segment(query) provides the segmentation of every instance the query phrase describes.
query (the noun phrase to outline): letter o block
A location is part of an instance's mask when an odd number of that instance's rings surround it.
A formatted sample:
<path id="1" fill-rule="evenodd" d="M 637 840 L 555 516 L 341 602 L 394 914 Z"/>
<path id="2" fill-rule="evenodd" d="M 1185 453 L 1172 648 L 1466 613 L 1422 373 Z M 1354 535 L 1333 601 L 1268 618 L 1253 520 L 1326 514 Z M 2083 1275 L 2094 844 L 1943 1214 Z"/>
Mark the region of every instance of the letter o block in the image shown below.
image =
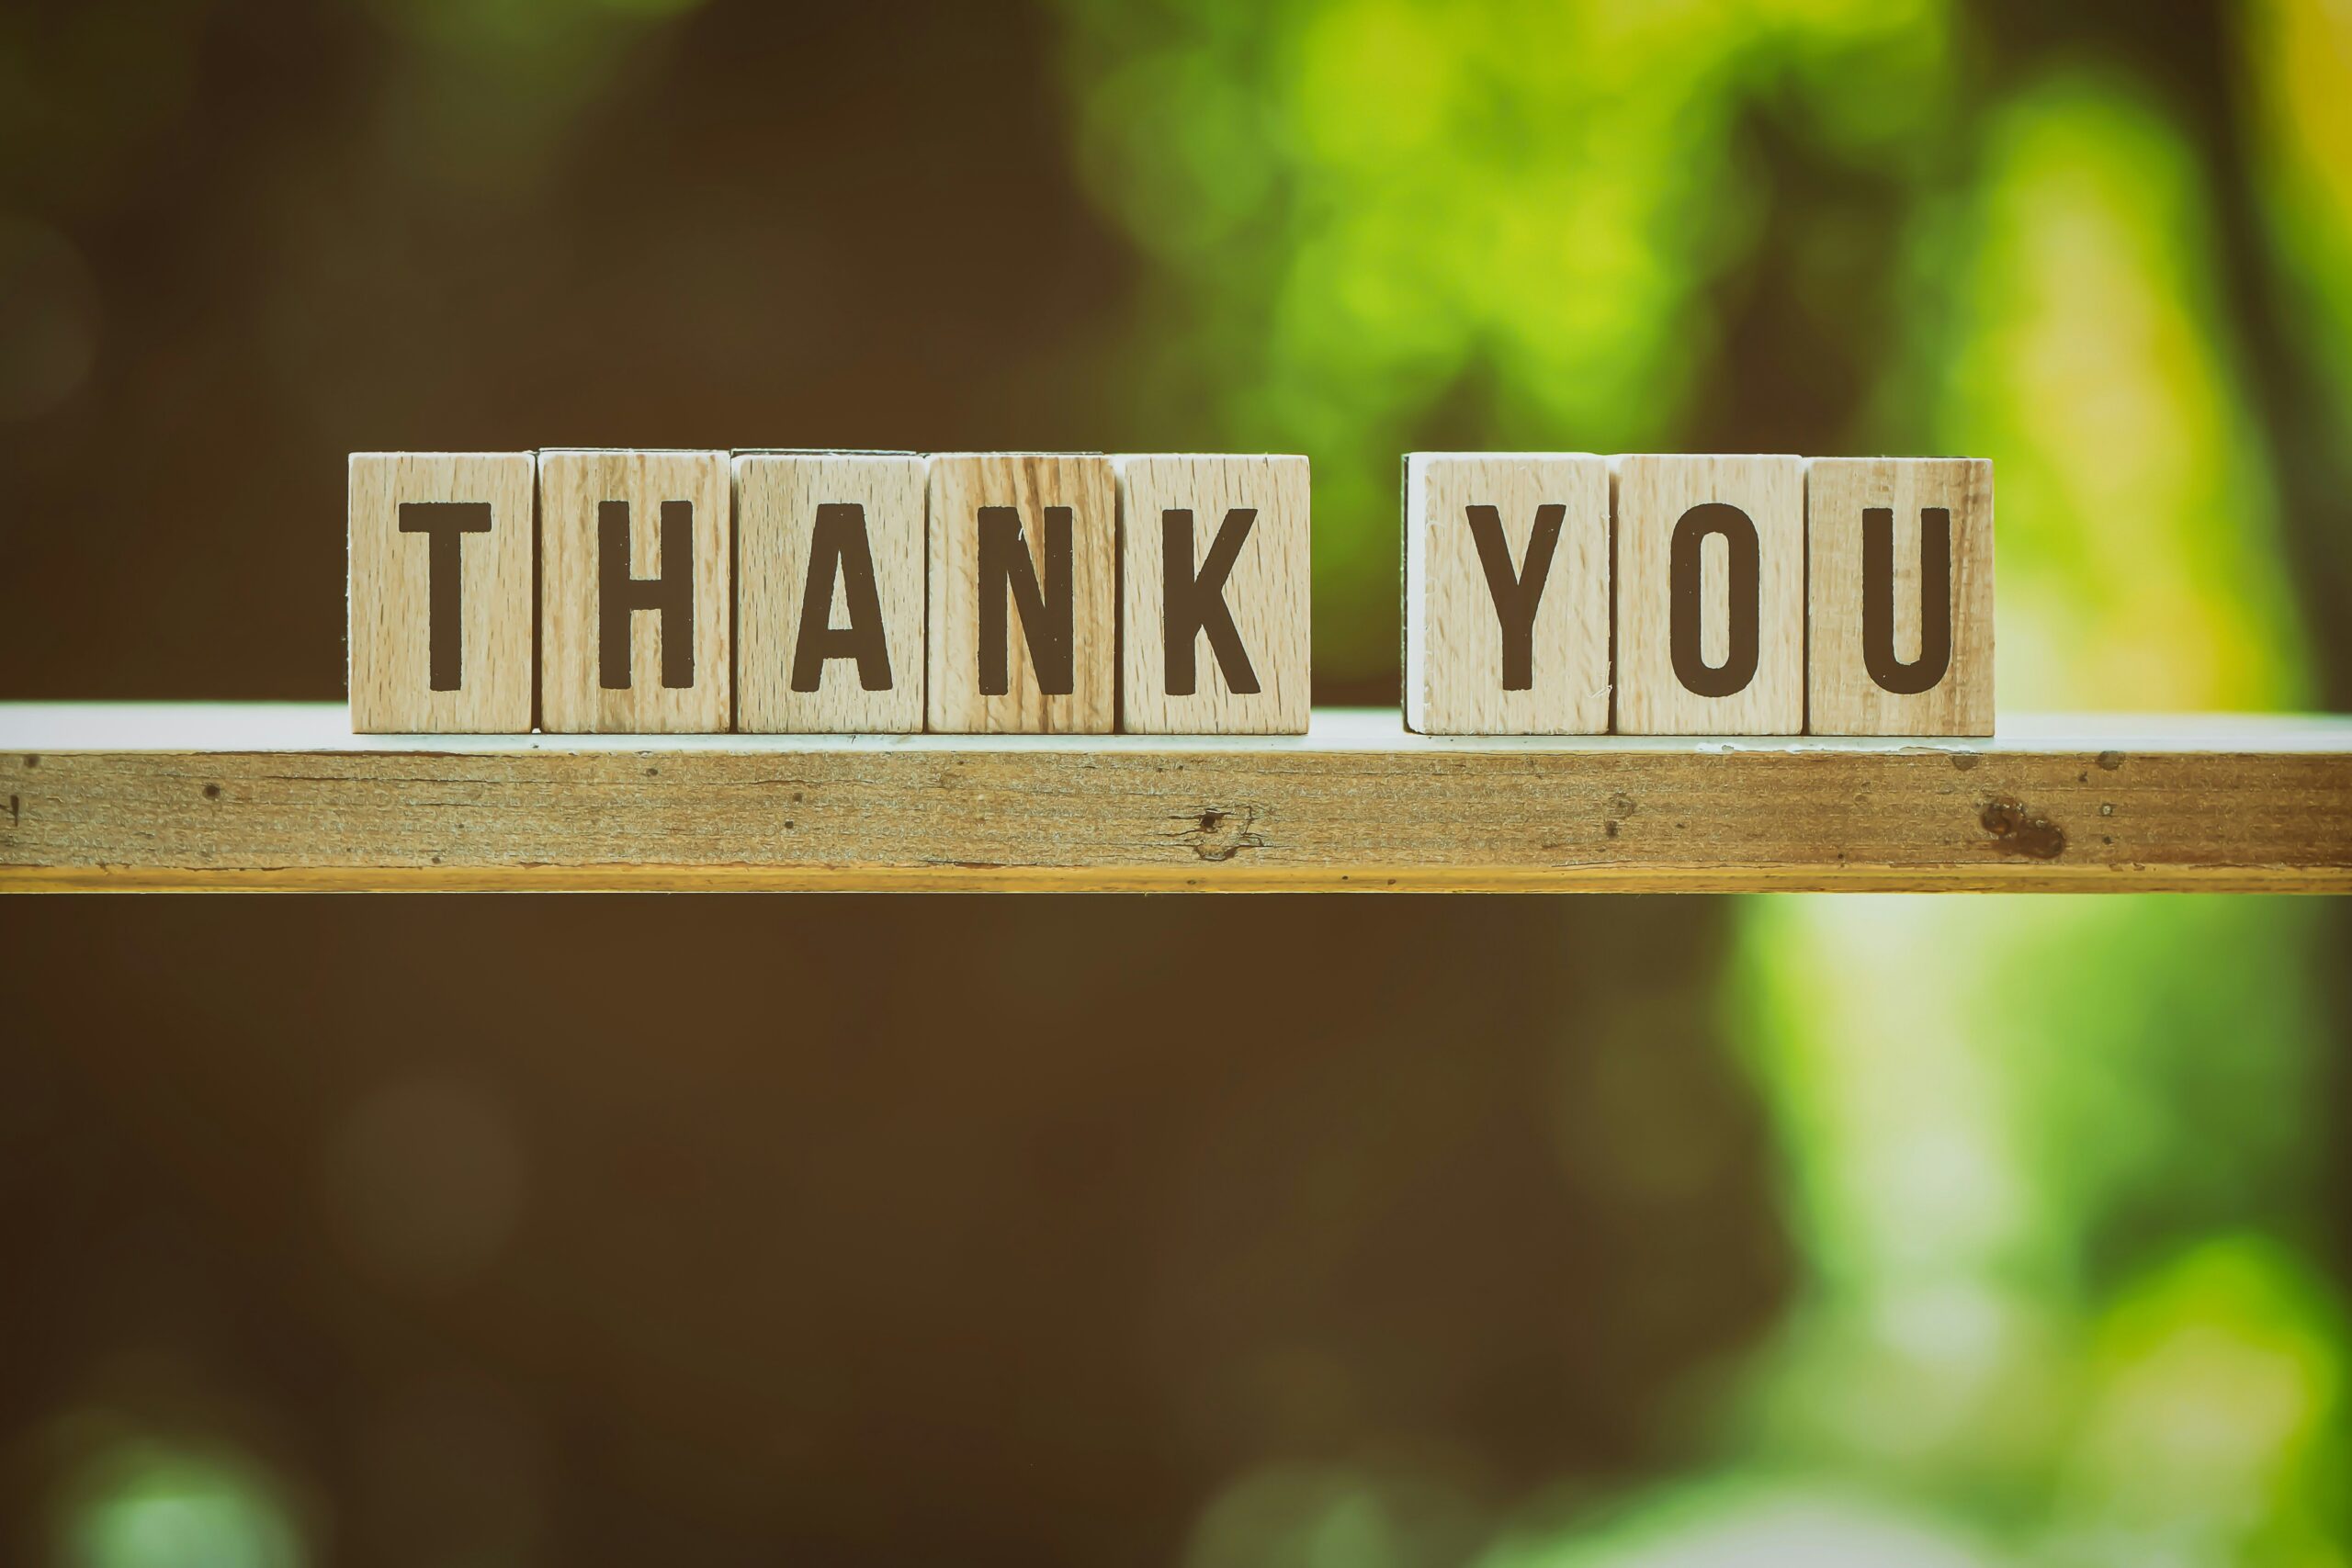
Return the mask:
<path id="1" fill-rule="evenodd" d="M 1805 694 L 1805 550 L 1803 459 L 1791 456 L 1640 456 L 1614 458 L 1617 730 L 1631 734 L 1795 735 L 1804 731 Z"/>

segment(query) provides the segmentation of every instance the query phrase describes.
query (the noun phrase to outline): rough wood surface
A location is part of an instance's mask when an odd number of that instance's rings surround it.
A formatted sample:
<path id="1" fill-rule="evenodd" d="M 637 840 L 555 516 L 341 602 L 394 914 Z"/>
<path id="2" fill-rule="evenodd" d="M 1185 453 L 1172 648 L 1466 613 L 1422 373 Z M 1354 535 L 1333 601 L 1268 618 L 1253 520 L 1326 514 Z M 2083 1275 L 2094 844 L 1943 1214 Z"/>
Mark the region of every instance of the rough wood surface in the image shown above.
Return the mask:
<path id="1" fill-rule="evenodd" d="M 926 716 L 931 730 L 956 733 L 1107 733 L 1114 728 L 1118 664 L 1116 482 L 1109 459 L 1100 456 L 1001 453 L 933 456 L 929 469 L 929 559 Z M 1033 653 L 1032 638 L 1047 639 L 1046 626 L 1028 626 L 1002 577 L 983 582 L 981 568 L 983 508 L 1015 511 L 1047 624 L 1067 609 L 1070 683 L 1059 693 L 1046 692 Z M 1007 688 L 993 694 L 982 691 L 982 593 L 1002 600 Z M 1048 509 L 1069 508 L 1069 567 L 1066 599 L 1057 593 L 1048 561 Z"/>
<path id="2" fill-rule="evenodd" d="M 535 457 L 522 453 L 354 453 L 348 462 L 348 691 L 353 728 L 360 731 L 511 732 L 531 728 L 535 680 L 532 591 L 534 541 Z M 432 563 L 437 547 L 424 518 L 402 517 L 402 507 L 418 504 L 480 508 L 465 531 L 450 530 L 453 600 L 459 610 L 452 626 L 432 625 Z M 456 654 L 456 685 L 435 690 L 432 642 L 436 630 Z"/>
<path id="3" fill-rule="evenodd" d="M 1982 458 L 1812 458 L 1806 471 L 1808 578 L 1807 729 L 1817 735 L 1984 736 L 1993 733 L 1995 710 L 1994 465 Z M 1928 689 L 1908 694 L 1887 690 L 1871 676 L 1866 649 L 1865 528 L 1872 507 L 1892 514 L 1891 655 L 1906 666 L 1923 655 L 1923 508 L 1943 508 L 1948 551 L 1942 557 L 1949 589 L 1941 606 L 1943 676 Z"/>
<path id="4" fill-rule="evenodd" d="M 730 633 L 733 623 L 729 453 L 723 451 L 552 449 L 540 453 L 541 725 L 548 730 L 568 732 L 716 732 L 729 729 L 733 719 Z M 628 503 L 629 577 L 640 582 L 662 577 L 681 564 L 665 560 L 662 547 L 664 504 L 690 502 L 692 560 L 683 564 L 692 581 L 692 683 L 674 687 L 665 683 L 663 614 L 641 607 L 628 614 L 628 684 L 605 688 L 601 680 L 600 509 L 614 501 Z"/>
<path id="5" fill-rule="evenodd" d="M 2007 720 L 1995 741 L 1435 739 L 1404 732 L 1395 712 L 1322 711 L 1301 738 L 353 737 L 343 706 L 17 705 L 0 708 L 0 886 L 20 889 L 1119 889 L 2352 891 L 2352 719 Z"/>
<path id="6" fill-rule="evenodd" d="M 1122 677 L 1119 694 L 1120 728 L 1146 734 L 1296 734 L 1306 730 L 1311 708 L 1309 464 L 1305 457 L 1245 455 L 1137 455 L 1114 457 L 1119 484 Z M 1223 581 L 1221 595 L 1256 692 L 1237 692 L 1209 634 L 1194 633 L 1192 691 L 1170 692 L 1166 629 L 1169 610 L 1165 514 L 1171 508 L 1190 513 L 1193 548 L 1182 582 L 1208 562 L 1235 508 L 1253 513 Z"/>
<path id="7" fill-rule="evenodd" d="M 1590 454 L 1415 453 L 1407 457 L 1405 706 L 1408 727 L 1430 735 L 1598 734 L 1609 730 L 1611 710 L 1611 500 L 1608 459 Z M 1503 623 L 1493 581 L 1469 513 L 1488 506 L 1508 559 L 1498 563 L 1518 592 L 1535 594 L 1526 653 L 1525 684 L 1513 690 L 1505 671 Z M 1545 507 L 1559 507 L 1556 524 L 1543 531 L 1549 557 L 1532 564 L 1529 554 Z"/>
<path id="8" fill-rule="evenodd" d="M 923 728 L 926 541 L 925 459 L 911 454 L 832 453 L 738 453 L 733 459 L 736 512 L 737 728 L 756 733 L 912 733 Z M 796 662 L 800 646 L 821 509 L 854 506 L 853 532 L 863 546 L 863 559 L 827 554 L 822 577 L 832 588 L 818 634 L 855 625 L 860 604 L 854 589 L 868 566 L 888 683 L 870 689 L 856 657 L 833 657 L 815 662 L 815 690 L 795 690 Z"/>
<path id="9" fill-rule="evenodd" d="M 1796 735 L 1805 728 L 1805 554 L 1803 459 L 1791 456 L 1636 455 L 1612 458 L 1616 582 L 1616 730 L 1639 735 Z M 1702 694 L 1679 679 L 1672 653 L 1672 540 L 1686 515 L 1712 502 L 1734 507 L 1752 523 L 1758 552 L 1754 672 L 1738 689 L 1724 695 Z M 1702 664 L 1718 670 L 1736 658 L 1730 646 L 1732 574 L 1722 537 L 1703 543 L 1697 614 Z"/>

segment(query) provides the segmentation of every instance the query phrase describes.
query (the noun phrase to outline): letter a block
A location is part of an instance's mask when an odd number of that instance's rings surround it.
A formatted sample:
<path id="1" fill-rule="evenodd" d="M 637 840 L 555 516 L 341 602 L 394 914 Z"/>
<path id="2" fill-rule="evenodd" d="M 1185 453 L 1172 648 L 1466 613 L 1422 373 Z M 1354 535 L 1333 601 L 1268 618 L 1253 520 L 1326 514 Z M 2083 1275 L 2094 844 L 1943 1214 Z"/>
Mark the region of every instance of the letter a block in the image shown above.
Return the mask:
<path id="1" fill-rule="evenodd" d="M 713 732 L 731 724 L 731 582 L 729 454 L 723 451 L 567 450 L 547 450 L 540 456 L 542 725 L 549 733 Z"/>
<path id="2" fill-rule="evenodd" d="M 1992 463 L 1963 458 L 1816 458 L 1807 472 L 1809 581 L 1809 730 L 1821 735 L 1991 736 L 1994 728 L 1994 526 Z"/>
<path id="3" fill-rule="evenodd" d="M 1121 546 L 1122 641 L 1120 728 L 1136 733 L 1306 733 L 1311 706 L 1309 469 L 1307 458 L 1294 456 L 1172 455 L 1117 457 Z"/>
<path id="4" fill-rule="evenodd" d="M 1803 460 L 1790 456 L 1645 456 L 1614 458 L 1618 731 L 1634 734 L 1799 734 L 1804 729 L 1805 685 L 1805 557 Z"/>
<path id="5" fill-rule="evenodd" d="M 528 452 L 478 454 L 358 453 L 349 457 L 348 692 L 354 732 L 505 732 L 530 728 L 533 678 L 531 576 L 533 551 L 533 457 Z"/>
<path id="6" fill-rule="evenodd" d="M 910 454 L 824 453 L 739 453 L 734 458 L 737 549 L 738 728 L 743 731 L 910 733 L 922 729 L 925 623 L 925 460 Z"/>
<path id="7" fill-rule="evenodd" d="M 931 730 L 956 733 L 1107 733 L 1113 728 L 1116 676 L 1116 493 L 1113 465 L 1102 456 L 969 454 L 933 457 L 929 468 L 929 581 L 927 712 Z"/>
<path id="8" fill-rule="evenodd" d="M 1606 458 L 1589 455 L 1418 453 L 1408 456 L 1406 470 L 1406 596 L 1405 707 L 1409 728 L 1430 734 L 1589 734 L 1607 731 L 1610 708 L 1609 468 Z"/>

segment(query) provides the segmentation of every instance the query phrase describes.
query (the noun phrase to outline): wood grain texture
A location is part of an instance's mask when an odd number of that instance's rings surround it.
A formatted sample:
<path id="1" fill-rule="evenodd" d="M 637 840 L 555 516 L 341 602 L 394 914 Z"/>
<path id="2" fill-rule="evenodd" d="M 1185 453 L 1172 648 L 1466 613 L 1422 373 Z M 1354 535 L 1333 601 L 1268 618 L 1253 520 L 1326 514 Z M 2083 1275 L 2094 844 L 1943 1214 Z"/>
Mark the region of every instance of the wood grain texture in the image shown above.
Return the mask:
<path id="1" fill-rule="evenodd" d="M 1852 890 L 2352 891 L 2352 719 L 2006 720 L 1996 741 L 1433 739 L 1403 732 L 1395 713 L 1319 711 L 1306 738 L 445 737 L 382 741 L 348 735 L 341 705 L 227 706 L 0 705 L 0 886 L 17 889 L 276 888 Z"/>
<path id="2" fill-rule="evenodd" d="M 1808 581 L 1808 729 L 1821 735 L 1986 736 L 1992 733 L 1995 710 L 1995 551 L 1993 466 L 1981 458 L 1812 458 L 1806 471 Z M 1865 530 L 1869 510 L 1886 509 L 1892 515 L 1891 648 L 1881 651 L 1907 666 L 1923 656 L 1923 508 L 1941 508 L 1948 517 L 1947 592 L 1939 617 L 1947 634 L 1939 645 L 1948 658 L 1941 679 L 1927 690 L 1909 694 L 1888 690 L 1872 676 L 1865 650 Z"/>
<path id="3" fill-rule="evenodd" d="M 933 456 L 929 469 L 929 570 L 926 715 L 930 729 L 947 733 L 1109 733 L 1114 727 L 1118 664 L 1116 490 L 1113 466 L 1101 456 L 1004 453 Z M 981 559 L 982 508 L 1014 509 L 1043 598 L 1058 613 L 1046 570 L 1048 511 L 1064 506 L 1069 509 L 1071 557 L 1067 602 L 1072 637 L 1069 689 L 1049 694 L 1041 682 L 1030 639 L 1042 629 L 1028 627 L 1018 609 L 1008 604 L 1004 615 L 1008 687 L 997 695 L 982 691 L 982 592 L 1010 599 L 1001 581 L 982 582 Z"/>
<path id="4" fill-rule="evenodd" d="M 1582 454 L 1417 453 L 1408 457 L 1406 471 L 1405 708 L 1408 727 L 1430 735 L 1599 734 L 1611 728 L 1611 572 L 1608 459 Z M 1473 507 L 1493 507 L 1514 583 L 1541 592 L 1534 600 L 1526 671 L 1506 671 L 1504 618 L 1474 530 Z M 1545 570 L 1532 581 L 1530 550 L 1544 507 L 1562 508 Z"/>
<path id="5" fill-rule="evenodd" d="M 351 728 L 357 732 L 517 732 L 531 728 L 535 678 L 532 602 L 535 478 L 532 453 L 354 453 L 348 462 L 348 689 Z M 402 508 L 437 503 L 488 508 L 462 521 L 481 532 L 450 532 L 443 564 L 455 566 L 456 623 L 440 633 L 454 639 L 456 687 L 435 690 L 432 645 L 432 561 L 439 547 L 413 511 L 404 532 Z"/>
<path id="6" fill-rule="evenodd" d="M 732 585 L 729 462 L 728 452 L 552 449 L 540 454 L 541 726 L 552 733 L 719 732 L 732 726 Z M 600 512 L 611 501 L 628 504 L 630 577 L 643 581 L 671 570 L 662 553 L 663 505 L 683 501 L 692 506 L 692 683 L 665 685 L 663 614 L 641 608 L 629 613 L 628 685 L 606 688 L 601 677 Z"/>
<path id="7" fill-rule="evenodd" d="M 745 731 L 789 733 L 913 733 L 923 728 L 926 541 L 925 460 L 917 455 L 869 453 L 738 453 L 733 459 L 736 541 L 737 728 Z M 831 597 L 815 632 L 853 627 L 858 617 L 854 561 L 828 548 L 822 564 L 812 560 L 820 508 L 854 507 L 855 544 L 870 569 L 887 685 L 870 690 L 858 659 L 840 656 L 812 661 L 815 691 L 794 690 L 811 565 L 821 564 L 819 584 L 831 583 Z"/>
<path id="8" fill-rule="evenodd" d="M 1304 734 L 1311 710 L 1309 464 L 1305 457 L 1241 455 L 1127 455 L 1113 459 L 1119 484 L 1121 614 L 1120 728 L 1127 732 L 1167 734 Z M 1230 513 L 1240 508 L 1253 512 L 1220 593 L 1257 691 L 1237 692 L 1208 633 L 1193 633 L 1191 693 L 1170 692 L 1167 627 L 1169 581 L 1164 513 L 1177 508 L 1191 513 L 1193 559 L 1181 565 L 1182 582 L 1192 582 L 1211 556 Z"/>
<path id="9" fill-rule="evenodd" d="M 1616 730 L 1632 735 L 1795 735 L 1804 729 L 1805 575 L 1803 459 L 1789 456 L 1641 456 L 1613 458 L 1616 622 Z M 1672 651 L 1672 540 L 1687 514 L 1712 502 L 1735 508 L 1753 524 L 1758 547 L 1757 640 L 1753 673 L 1736 691 L 1725 695 L 1702 695 L 1679 675 Z M 1700 663 L 1718 668 L 1733 656 L 1729 553 L 1717 539 L 1702 548 L 1697 597 Z"/>

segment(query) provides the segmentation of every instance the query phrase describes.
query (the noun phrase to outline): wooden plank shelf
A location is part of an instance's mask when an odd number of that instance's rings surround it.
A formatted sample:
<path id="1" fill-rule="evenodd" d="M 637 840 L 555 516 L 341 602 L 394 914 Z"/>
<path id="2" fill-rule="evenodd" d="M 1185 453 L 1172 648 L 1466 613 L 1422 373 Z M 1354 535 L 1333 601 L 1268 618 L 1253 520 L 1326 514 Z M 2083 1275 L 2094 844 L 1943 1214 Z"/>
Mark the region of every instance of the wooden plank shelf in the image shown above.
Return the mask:
<path id="1" fill-rule="evenodd" d="M 2005 718 L 1992 741 L 1646 739 L 1432 739 L 1407 733 L 1394 711 L 1321 710 L 1306 737 L 354 737 L 342 705 L 0 705 L 0 889 L 1559 890 L 2352 891 L 2352 717 Z"/>

